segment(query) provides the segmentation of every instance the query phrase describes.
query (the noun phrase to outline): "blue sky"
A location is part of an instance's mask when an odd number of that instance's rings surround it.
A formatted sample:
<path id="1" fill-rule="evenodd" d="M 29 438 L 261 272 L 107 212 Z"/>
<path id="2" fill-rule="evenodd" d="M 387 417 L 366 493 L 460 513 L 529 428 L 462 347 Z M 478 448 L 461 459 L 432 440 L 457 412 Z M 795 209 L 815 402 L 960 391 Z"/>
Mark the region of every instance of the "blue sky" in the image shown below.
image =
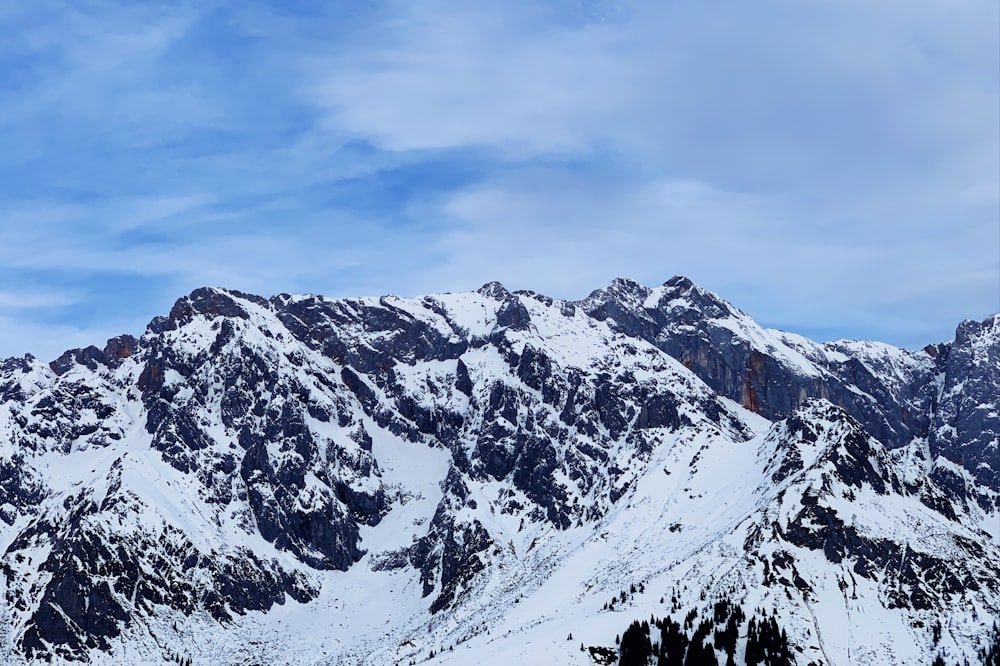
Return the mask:
<path id="1" fill-rule="evenodd" d="M 557 0 L 542 3 L 433 1 L 119 3 L 42 1 L 0 4 L 0 357 L 32 352 L 43 359 L 123 332 L 142 333 L 147 322 L 196 286 L 220 285 L 257 293 L 310 292 L 336 296 L 471 290 L 490 280 L 566 298 L 579 298 L 621 275 L 653 285 L 685 273 L 768 324 L 823 339 L 863 336 L 912 347 L 950 338 L 958 321 L 1000 311 L 1000 10 L 995 0 L 830 0 L 729 3 Z"/>

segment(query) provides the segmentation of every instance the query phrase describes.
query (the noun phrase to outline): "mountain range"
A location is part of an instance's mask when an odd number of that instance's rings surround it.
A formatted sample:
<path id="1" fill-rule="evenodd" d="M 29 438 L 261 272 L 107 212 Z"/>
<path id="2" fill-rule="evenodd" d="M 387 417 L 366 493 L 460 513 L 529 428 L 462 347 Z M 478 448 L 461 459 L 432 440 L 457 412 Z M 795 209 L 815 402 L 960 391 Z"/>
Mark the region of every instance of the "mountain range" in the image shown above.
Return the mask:
<path id="1" fill-rule="evenodd" d="M 988 658 L 1000 604 L 1000 316 L 958 324 L 955 339 L 915 351 L 868 341 L 818 342 L 758 325 L 748 314 L 682 276 L 653 289 L 622 278 L 576 302 L 490 284 L 472 293 L 337 299 L 283 294 L 267 299 L 233 290 L 201 288 L 183 297 L 139 337 L 126 335 L 43 362 L 29 355 L 0 361 L 0 658 L 4 663 L 129 664 L 625 664 L 635 641 L 649 635 L 651 663 L 669 663 L 668 629 L 685 635 L 680 655 L 722 663 L 869 664 L 979 663 Z M 788 642 L 786 653 L 752 657 L 763 625 Z"/>

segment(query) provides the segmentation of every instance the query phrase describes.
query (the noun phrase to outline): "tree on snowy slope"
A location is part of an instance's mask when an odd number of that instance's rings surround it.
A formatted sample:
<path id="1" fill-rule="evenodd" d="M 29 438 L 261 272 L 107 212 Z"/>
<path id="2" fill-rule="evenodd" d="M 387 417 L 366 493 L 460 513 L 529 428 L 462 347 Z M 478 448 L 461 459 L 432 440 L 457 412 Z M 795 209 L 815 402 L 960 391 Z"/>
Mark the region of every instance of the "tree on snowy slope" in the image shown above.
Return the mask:
<path id="1" fill-rule="evenodd" d="M 683 666 L 684 657 L 689 640 L 687 636 L 682 630 L 680 624 L 667 617 L 659 624 L 661 633 L 660 650 L 657 666 Z"/>
<path id="2" fill-rule="evenodd" d="M 713 620 L 709 618 L 704 620 L 699 624 L 692 637 L 683 666 L 718 666 L 718 662 L 716 656 L 715 651 L 712 646 L 707 640 L 713 629 Z"/>
<path id="3" fill-rule="evenodd" d="M 788 643 L 786 632 L 779 628 L 773 615 L 758 621 L 755 616 L 751 618 L 748 627 L 747 642 L 745 654 L 745 663 L 749 666 L 789 666 L 793 663 Z"/>
<path id="4" fill-rule="evenodd" d="M 649 623 L 644 620 L 641 624 L 636 620 L 628 627 L 621 638 L 619 666 L 647 666 L 653 653 L 652 647 L 649 635 L 650 631 Z"/>
<path id="5" fill-rule="evenodd" d="M 737 646 L 742 626 L 746 627 L 745 663 L 749 666 L 790 666 L 794 663 L 785 630 L 779 626 L 774 615 L 751 616 L 749 623 L 741 607 L 726 596 L 709 607 L 713 612 L 696 624 L 698 609 L 692 609 L 686 614 L 683 626 L 668 616 L 661 620 L 651 617 L 649 622 L 635 620 L 622 636 L 619 664 L 623 666 L 651 664 L 654 655 L 656 666 L 719 666 L 722 657 L 726 666 L 735 666 Z M 659 643 L 650 640 L 650 625 L 659 629 Z"/>
<path id="6" fill-rule="evenodd" d="M 990 635 L 987 647 L 980 651 L 980 655 L 985 666 L 1000 666 L 1000 624 L 994 622 Z"/>

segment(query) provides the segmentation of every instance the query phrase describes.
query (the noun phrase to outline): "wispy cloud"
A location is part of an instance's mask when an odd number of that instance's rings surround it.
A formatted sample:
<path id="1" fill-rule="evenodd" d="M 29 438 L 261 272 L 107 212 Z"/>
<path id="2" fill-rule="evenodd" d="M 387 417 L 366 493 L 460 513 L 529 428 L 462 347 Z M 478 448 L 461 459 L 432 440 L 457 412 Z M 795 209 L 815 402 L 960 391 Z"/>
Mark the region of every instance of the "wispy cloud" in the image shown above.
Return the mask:
<path id="1" fill-rule="evenodd" d="M 88 334 L 101 338 L 142 325 L 189 288 L 216 283 L 260 292 L 311 291 L 336 295 L 469 289 L 492 279 L 575 298 L 621 274 L 654 283 L 685 272 L 771 324 L 829 335 L 876 336 L 911 345 L 945 338 L 958 320 L 1000 309 L 1000 127 L 999 9 L 995 2 L 769 2 L 719 9 L 694 3 L 614 2 L 337 2 L 314 6 L 267 3 L 70 3 L 51 0 L 4 7 L 0 60 L 0 332 L 0 355 L 32 351 L 49 357 Z"/>
<path id="2" fill-rule="evenodd" d="M 16 292 L 0 292 L 0 309 L 12 311 L 19 311 L 46 308 L 56 308 L 74 304 L 80 302 L 82 296 L 78 294 L 45 291 L 20 291 Z"/>
<path id="3" fill-rule="evenodd" d="M 827 336 L 855 335 L 858 330 L 914 347 L 948 337 L 957 321 L 970 316 L 985 316 L 997 301 L 1000 228 L 986 216 L 968 215 L 969 222 L 941 225 L 941 218 L 922 216 L 916 206 L 894 208 L 899 217 L 883 218 L 879 200 L 867 208 L 805 209 L 795 198 L 724 192 L 699 182 L 662 180 L 599 189 L 586 177 L 568 181 L 559 175 L 533 173 L 529 183 L 497 181 L 457 195 L 445 209 L 462 228 L 441 240 L 444 259 L 416 283 L 428 288 L 441 283 L 471 284 L 484 269 L 515 286 L 575 298 L 619 275 L 628 275 L 653 285 L 675 273 L 686 274 L 727 297 L 768 324 L 797 330 L 823 330 Z"/>
<path id="4" fill-rule="evenodd" d="M 561 14 L 540 16 L 520 2 L 486 10 L 468 3 L 420 3 L 396 13 L 320 66 L 314 100 L 328 115 L 328 126 L 353 132 L 391 150 L 431 149 L 473 145 L 546 154 L 608 152 L 627 161 L 733 187 L 836 186 L 876 171 L 886 179 L 888 166 L 912 168 L 913 159 L 944 158 L 950 163 L 982 149 L 984 138 L 996 139 L 996 6 L 989 2 L 972 3 L 952 16 L 930 4 L 912 3 L 909 10 L 842 4 L 769 2 L 762 5 L 730 7 L 725 13 L 697 3 L 644 3 L 614 20 L 582 24 Z"/>
<path id="5" fill-rule="evenodd" d="M 495 151 L 505 163 L 500 176 L 455 193 L 440 209 L 456 226 L 440 240 L 445 260 L 423 272 L 421 284 L 469 284 L 486 269 L 516 284 L 573 296 L 620 273 L 654 282 L 676 272 L 690 273 L 776 325 L 840 331 L 844 336 L 870 330 L 907 344 L 945 337 L 956 320 L 998 309 L 1000 237 L 997 224 L 1000 175 L 997 8 L 994 2 L 968 3 L 955 13 L 940 3 L 870 4 L 774 2 L 719 11 L 695 4 L 646 4 L 606 21 L 576 23 L 564 15 L 540 17 L 522 6 L 483 13 L 460 3 L 419 8 L 417 17 L 388 21 L 359 57 L 335 59 L 315 97 L 333 127 L 350 130 L 388 150 L 428 150 L 472 146 Z"/>
<path id="6" fill-rule="evenodd" d="M 480 146 L 518 153 L 573 154 L 591 152 L 620 132 L 617 123 L 640 98 L 634 66 L 643 49 L 637 48 L 626 25 L 567 25 L 540 17 L 520 3 L 487 6 L 468 3 L 402 6 L 378 30 L 364 34 L 365 46 L 357 43 L 317 63 L 316 84 L 306 91 L 328 115 L 327 127 L 359 134 L 388 150 L 399 151 Z"/>

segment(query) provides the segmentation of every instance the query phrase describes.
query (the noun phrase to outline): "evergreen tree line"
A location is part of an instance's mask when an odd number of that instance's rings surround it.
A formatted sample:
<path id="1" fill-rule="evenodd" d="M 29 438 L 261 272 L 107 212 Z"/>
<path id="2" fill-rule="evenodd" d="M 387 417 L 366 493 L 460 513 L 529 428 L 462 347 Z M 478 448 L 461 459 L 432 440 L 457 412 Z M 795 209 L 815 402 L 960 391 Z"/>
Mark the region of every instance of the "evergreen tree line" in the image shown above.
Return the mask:
<path id="1" fill-rule="evenodd" d="M 714 603 L 712 615 L 698 621 L 697 609 L 692 609 L 685 617 L 683 625 L 668 617 L 659 620 L 651 616 L 649 621 L 633 621 L 620 637 L 619 666 L 720 666 L 719 653 L 723 655 L 725 666 L 735 666 L 738 640 L 747 618 L 741 607 L 725 598 Z M 743 657 L 747 666 L 791 666 L 794 662 L 785 630 L 780 628 L 774 615 L 760 612 L 760 616 L 753 615 L 746 624 L 746 641 Z"/>
<path id="2" fill-rule="evenodd" d="M 980 651 L 979 655 L 982 661 L 985 666 L 1000 666 L 1000 624 L 994 622 L 987 646 Z"/>
<path id="3" fill-rule="evenodd" d="M 748 627 L 747 643 L 745 661 L 747 666 L 786 666 L 793 663 L 786 632 L 783 628 L 779 629 L 774 614 L 769 618 L 765 618 L 758 622 L 755 617 L 751 617 Z"/>

